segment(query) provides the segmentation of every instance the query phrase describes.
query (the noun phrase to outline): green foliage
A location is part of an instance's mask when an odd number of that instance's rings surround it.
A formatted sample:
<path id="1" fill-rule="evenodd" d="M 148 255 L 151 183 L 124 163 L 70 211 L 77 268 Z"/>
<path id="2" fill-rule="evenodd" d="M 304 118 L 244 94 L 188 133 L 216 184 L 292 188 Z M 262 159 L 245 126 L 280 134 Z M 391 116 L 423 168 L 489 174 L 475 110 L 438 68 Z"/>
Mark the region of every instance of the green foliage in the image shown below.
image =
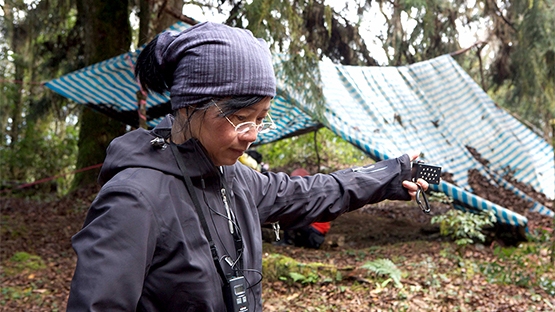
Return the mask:
<path id="1" fill-rule="evenodd" d="M 309 133 L 299 136 L 282 140 L 257 147 L 257 151 L 263 155 L 263 161 L 269 164 L 271 169 L 289 172 L 293 170 L 297 167 L 302 167 L 312 172 L 329 172 L 349 166 L 366 165 L 373 161 L 359 149 L 344 140 L 326 128 L 322 128 L 315 133 Z"/>
<path id="2" fill-rule="evenodd" d="M 43 296 L 48 295 L 44 293 L 35 293 L 35 289 L 32 287 L 8 286 L 0 288 L 0 307 L 5 303 L 6 299 L 11 300 L 27 302 L 32 301 L 39 303 L 43 301 Z M 59 311 L 56 309 L 52 309 L 52 311 Z"/>
<path id="3" fill-rule="evenodd" d="M 538 243 L 548 243 L 552 242 L 553 238 L 553 234 L 552 230 L 549 229 L 536 227 L 536 228 L 532 229 L 529 233 L 526 233 L 526 237 L 528 241 Z"/>
<path id="4" fill-rule="evenodd" d="M 289 283 L 313 284 L 319 282 L 322 276 L 326 278 L 323 279 L 327 281 L 341 276 L 334 266 L 327 265 L 320 263 L 302 263 L 292 258 L 278 254 L 271 254 L 264 257 L 262 263 L 264 278 L 270 281 L 280 280 Z"/>
<path id="5" fill-rule="evenodd" d="M 390 280 L 394 280 L 393 281 L 397 287 L 402 287 L 401 278 L 402 273 L 393 262 L 389 259 L 375 259 L 377 260 L 370 261 L 361 266 L 361 268 L 366 269 L 370 271 L 375 273 L 380 276 L 386 276 L 390 278 L 386 280 L 379 286 L 385 287 Z"/>
<path id="6" fill-rule="evenodd" d="M 75 104 L 70 104 L 67 99 L 48 90 L 39 82 L 46 81 L 73 70 L 82 65 L 81 39 L 78 31 L 73 31 L 76 24 L 76 13 L 73 1 L 62 0 L 25 2 L 7 0 L 4 13 L 7 13 L 0 23 L 0 27 L 6 41 L 1 45 L 0 62 L 0 70 L 6 81 L 0 83 L 2 90 L 0 97 L 0 132 L 2 136 L 0 143 L 0 166 L 2 170 L 2 179 L 0 188 L 5 189 L 44 178 L 66 174 L 75 164 L 75 156 L 77 140 L 74 116 Z M 59 179 L 56 183 L 52 182 L 33 187 L 33 193 L 52 192 L 55 187 L 59 194 L 65 192 L 68 184 L 67 179 Z"/>
<path id="7" fill-rule="evenodd" d="M 457 210 L 449 210 L 447 213 L 439 216 L 434 216 L 431 221 L 432 224 L 439 223 L 440 225 L 440 232 L 443 236 L 447 236 L 454 240 L 456 244 L 462 248 L 477 241 L 480 242 L 485 242 L 485 235 L 481 232 L 484 228 L 493 226 L 496 221 L 496 219 L 493 212 L 481 213 L 477 214 L 464 212 Z"/>
<path id="8" fill-rule="evenodd" d="M 29 254 L 25 252 L 17 252 L 12 256 L 11 261 L 16 262 L 23 262 L 29 260 L 32 256 Z"/>
<path id="9" fill-rule="evenodd" d="M 297 272 L 291 272 L 290 271 L 289 276 L 294 282 L 300 282 L 303 284 L 313 284 L 319 281 L 319 275 L 313 272 L 309 272 L 306 276 Z"/>
<path id="10" fill-rule="evenodd" d="M 452 1 L 430 0 L 397 0 L 389 2 L 380 1 L 380 10 L 386 20 L 387 31 L 385 36 L 378 36 L 388 59 L 388 65 L 401 66 L 429 59 L 454 52 L 460 49 L 459 39 L 463 30 L 467 25 L 472 24 L 481 17 L 480 3 L 458 0 Z"/>
<path id="11" fill-rule="evenodd" d="M 319 263 L 310 263 L 306 264 L 298 262 L 291 258 L 277 254 L 272 254 L 263 258 L 263 272 L 266 278 L 270 280 L 279 280 L 290 283 L 313 284 L 320 282 L 324 282 L 341 281 L 343 277 L 340 270 L 333 266 L 326 265 Z M 392 261 L 388 259 L 377 259 L 377 260 L 366 262 L 361 268 L 366 269 L 378 275 L 388 277 L 376 285 L 384 289 L 391 281 L 398 287 L 402 287 L 401 278 L 402 273 Z"/>
<path id="12" fill-rule="evenodd" d="M 0 289 L 0 306 L 2 306 L 7 302 L 12 301 L 29 303 L 32 302 L 40 306 L 45 302 L 44 298 L 51 295 L 50 292 L 42 287 L 44 285 L 43 281 L 34 282 L 34 277 L 37 272 L 46 268 L 46 264 L 41 257 L 24 252 L 16 252 L 10 259 L 2 263 L 3 271 L 0 276 L 4 281 L 8 280 L 17 275 L 24 275 L 29 282 L 27 285 L 17 285 L 13 283 L 4 283 Z M 49 311 L 57 311 L 56 304 L 54 304 Z M 7 275 L 8 279 L 5 278 Z"/>
<path id="13" fill-rule="evenodd" d="M 60 195 L 65 193 L 69 190 L 71 175 L 65 176 L 74 167 L 77 148 L 77 131 L 75 125 L 67 124 L 57 128 L 55 121 L 45 117 L 40 121 L 28 123 L 22 139 L 15 143 L 10 147 L 0 147 L 0 167 L 4 168 L 3 175 L 3 186 L 12 188 L 17 185 L 59 175 L 59 178 L 51 182 L 39 184 L 32 188 L 34 192 L 41 190 L 48 193 L 52 191 Z"/>
<path id="14" fill-rule="evenodd" d="M 553 280 L 543 276 L 540 276 L 538 285 L 549 295 L 555 297 L 555 280 Z"/>
<path id="15" fill-rule="evenodd" d="M 34 271 L 45 268 L 45 264 L 43 259 L 36 255 L 33 255 L 26 252 L 16 252 L 9 260 L 14 264 L 9 267 L 5 272 L 10 275 L 18 274 L 26 270 Z"/>
<path id="16" fill-rule="evenodd" d="M 14 240 L 19 239 L 26 236 L 30 231 L 29 227 L 25 224 L 16 225 L 10 224 L 10 220 L 9 216 L 5 215 L 0 216 L 0 234 L 4 239 L 9 240 Z"/>
<path id="17" fill-rule="evenodd" d="M 489 283 L 505 285 L 515 285 L 526 288 L 539 287 L 546 291 L 550 296 L 555 296 L 555 280 L 549 278 L 547 273 L 552 272 L 553 268 L 553 264 L 547 264 L 542 261 L 538 261 L 538 255 L 545 253 L 545 259 L 547 259 L 547 249 L 537 243 L 528 243 L 515 247 L 496 247 L 493 254 L 497 257 L 496 261 L 491 261 L 480 264 L 479 269 L 486 278 Z"/>
<path id="18" fill-rule="evenodd" d="M 451 204 L 453 201 L 453 199 L 446 194 L 442 192 L 438 192 L 430 191 L 430 195 L 428 196 L 428 200 L 431 202 L 437 202 L 447 204 Z"/>
<path id="19" fill-rule="evenodd" d="M 546 138 L 551 134 L 550 121 L 555 115 L 555 42 L 554 38 L 555 20 L 555 3 L 551 0 L 541 0 L 539 1 L 514 1 L 506 2 L 503 8 L 505 12 L 502 16 L 491 15 L 494 29 L 490 32 L 498 39 L 491 42 L 492 48 L 498 51 L 489 70 L 489 75 L 491 83 L 490 95 L 501 105 L 509 109 L 542 130 Z"/>
<path id="20" fill-rule="evenodd" d="M 505 284 L 513 284 L 524 287 L 528 287 L 531 281 L 530 276 L 526 273 L 519 270 L 513 270 L 504 266 L 504 265 L 496 263 L 490 263 L 482 265 L 481 269 L 482 273 L 486 276 L 488 283 Z"/>

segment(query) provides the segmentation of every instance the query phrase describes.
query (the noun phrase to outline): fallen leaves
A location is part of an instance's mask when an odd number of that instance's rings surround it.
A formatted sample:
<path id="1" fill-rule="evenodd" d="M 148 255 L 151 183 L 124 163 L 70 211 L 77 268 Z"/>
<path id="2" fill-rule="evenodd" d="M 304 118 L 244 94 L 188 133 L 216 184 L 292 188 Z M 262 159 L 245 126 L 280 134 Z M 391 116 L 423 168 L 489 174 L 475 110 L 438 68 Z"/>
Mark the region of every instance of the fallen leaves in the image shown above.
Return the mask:
<path id="1" fill-rule="evenodd" d="M 343 235 L 344 243 L 340 246 L 325 245 L 320 251 L 286 246 L 265 245 L 265 255 L 280 254 L 303 264 L 319 263 L 322 270 L 317 270 L 317 278 L 313 275 L 310 283 L 293 283 L 267 278 L 263 280 L 263 303 L 265 311 L 459 311 L 555 311 L 555 296 L 546 293 L 545 289 L 555 289 L 555 275 L 549 264 L 549 250 L 544 246 L 531 244 L 504 254 L 496 253 L 499 244 L 488 246 L 475 245 L 466 250 L 462 259 L 458 257 L 452 244 L 440 237 L 428 221 L 433 216 L 450 208 L 433 203 L 432 215 L 424 215 L 412 203 L 385 202 L 345 215 L 333 222 L 330 234 Z M 69 239 L 82 225 L 87 208 L 93 198 L 94 189 L 55 201 L 43 202 L 21 199 L 0 199 L 1 224 L 0 275 L 0 311 L 64 311 L 76 260 Z M 385 283 L 385 277 L 371 274 L 361 268 L 365 263 L 377 259 L 389 259 L 402 271 L 401 280 L 402 287 L 397 287 L 392 283 Z M 39 257 L 46 265 L 14 272 L 16 264 L 10 261 L 14 253 L 23 251 Z M 530 282 L 525 287 L 513 283 L 518 279 Z M 503 276 L 496 274 L 505 274 L 509 282 L 499 283 Z M 327 272 L 335 272 L 335 276 L 326 276 Z M 310 275 L 300 271 L 306 278 Z M 338 268 L 336 272 L 329 267 Z"/>

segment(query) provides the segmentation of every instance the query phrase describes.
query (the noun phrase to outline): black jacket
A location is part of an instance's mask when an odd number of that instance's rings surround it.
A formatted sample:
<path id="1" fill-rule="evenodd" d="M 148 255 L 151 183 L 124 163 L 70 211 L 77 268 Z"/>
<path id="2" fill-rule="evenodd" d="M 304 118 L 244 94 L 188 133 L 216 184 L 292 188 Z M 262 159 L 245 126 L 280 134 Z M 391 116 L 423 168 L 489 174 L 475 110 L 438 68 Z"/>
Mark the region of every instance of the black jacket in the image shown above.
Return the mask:
<path id="1" fill-rule="evenodd" d="M 110 145 L 99 179 L 102 188 L 89 210 L 82 230 L 71 239 L 78 258 L 67 307 L 68 311 L 226 311 L 221 287 L 223 283 L 212 258 L 209 245 L 171 149 L 168 145 L 151 145 L 151 140 L 157 137 L 167 138 L 170 133 L 172 118 L 168 116 L 152 131 L 138 129 L 115 139 Z M 216 168 L 206 156 L 203 149 L 195 139 L 177 147 L 186 163 L 187 173 L 192 180 L 225 273 L 233 273 L 226 259 L 235 262 L 251 287 L 247 292 L 250 311 L 262 311 L 261 285 L 262 257 L 261 224 L 278 221 L 288 228 L 307 225 L 315 221 L 329 221 L 348 211 L 386 199 L 410 200 L 408 193 L 402 186 L 401 182 L 410 178 L 410 161 L 407 155 L 360 168 L 339 171 L 334 173 L 292 178 L 283 173 L 259 173 L 239 163 L 221 168 Z M 238 256 L 223 201 L 221 176 L 228 188 L 227 196 L 242 238 L 243 252 Z"/>

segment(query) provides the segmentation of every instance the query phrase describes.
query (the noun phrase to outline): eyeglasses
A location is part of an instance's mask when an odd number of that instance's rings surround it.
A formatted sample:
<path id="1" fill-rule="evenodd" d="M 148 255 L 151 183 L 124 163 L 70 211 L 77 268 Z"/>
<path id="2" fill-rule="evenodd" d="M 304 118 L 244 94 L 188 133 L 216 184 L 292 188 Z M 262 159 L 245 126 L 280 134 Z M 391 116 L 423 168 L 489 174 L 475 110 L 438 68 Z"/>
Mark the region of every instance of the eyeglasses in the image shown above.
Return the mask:
<path id="1" fill-rule="evenodd" d="M 259 133 L 266 133 L 277 128 L 270 115 L 267 113 L 268 122 L 264 122 L 264 121 L 259 124 L 251 121 L 241 123 L 236 125 L 226 116 L 223 117 L 234 127 L 237 134 L 247 134 L 250 130 L 255 129 Z M 220 107 L 213 101 L 212 101 L 218 109 L 222 115 L 224 114 Z"/>

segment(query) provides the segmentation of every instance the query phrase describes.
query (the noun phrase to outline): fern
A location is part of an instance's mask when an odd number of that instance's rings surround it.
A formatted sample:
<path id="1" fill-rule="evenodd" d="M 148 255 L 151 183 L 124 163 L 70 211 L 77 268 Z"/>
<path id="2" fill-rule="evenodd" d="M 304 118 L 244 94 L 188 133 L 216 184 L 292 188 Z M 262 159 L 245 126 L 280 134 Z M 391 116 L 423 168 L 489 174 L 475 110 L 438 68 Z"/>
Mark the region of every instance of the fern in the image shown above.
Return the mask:
<path id="1" fill-rule="evenodd" d="M 375 259 L 377 260 L 366 262 L 361 268 L 369 270 L 379 275 L 383 276 L 387 276 L 392 279 L 397 287 L 402 287 L 402 283 L 400 282 L 401 278 L 401 272 L 393 262 L 389 259 Z"/>
<path id="2" fill-rule="evenodd" d="M 290 272 L 289 275 L 294 282 L 303 281 L 307 280 L 305 279 L 307 278 L 303 275 L 299 273 L 295 272 Z"/>

